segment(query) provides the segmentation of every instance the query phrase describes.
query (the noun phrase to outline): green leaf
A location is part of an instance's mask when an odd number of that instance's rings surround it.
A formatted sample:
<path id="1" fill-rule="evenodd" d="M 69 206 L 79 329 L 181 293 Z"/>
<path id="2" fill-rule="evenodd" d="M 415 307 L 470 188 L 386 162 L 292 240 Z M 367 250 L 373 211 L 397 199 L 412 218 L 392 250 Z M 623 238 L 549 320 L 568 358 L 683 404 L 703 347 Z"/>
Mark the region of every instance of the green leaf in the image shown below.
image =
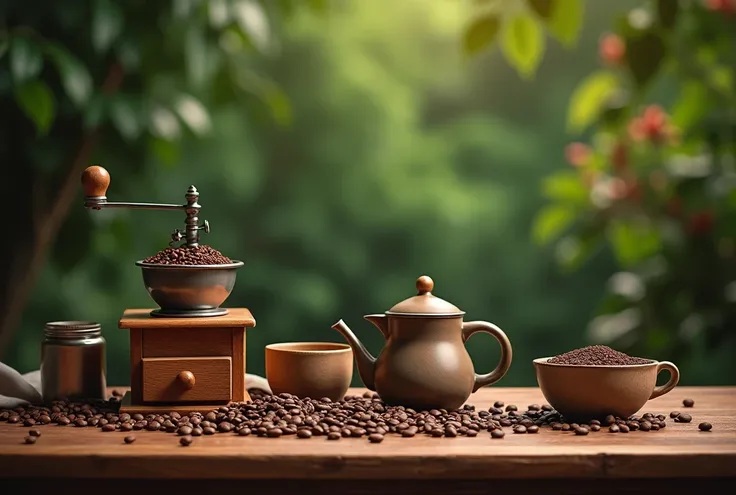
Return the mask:
<path id="1" fill-rule="evenodd" d="M 545 178 L 542 183 L 542 192 L 545 197 L 551 200 L 568 204 L 583 205 L 587 204 L 589 200 L 589 193 L 582 181 L 579 172 L 563 170 Z"/>
<path id="2" fill-rule="evenodd" d="M 666 54 L 666 48 L 663 39 L 656 32 L 650 31 L 637 36 L 626 38 L 626 54 L 629 69 L 638 87 L 644 87 L 657 73 L 661 66 Z"/>
<path id="3" fill-rule="evenodd" d="M 660 25 L 668 29 L 674 27 L 679 11 L 680 4 L 679 0 L 656 0 L 657 14 Z"/>
<path id="4" fill-rule="evenodd" d="M 78 59 L 64 48 L 59 45 L 52 44 L 47 47 L 47 51 L 55 64 L 59 73 L 62 85 L 68 96 L 73 103 L 79 107 L 83 106 L 90 97 L 92 90 L 92 79 L 88 70 Z"/>
<path id="5" fill-rule="evenodd" d="M 486 15 L 473 20 L 473 21 L 464 33 L 463 48 L 466 54 L 473 55 L 481 51 L 491 44 L 496 37 L 501 25 L 499 18 L 494 15 Z"/>
<path id="6" fill-rule="evenodd" d="M 621 221 L 614 221 L 610 225 L 607 233 L 615 254 L 620 264 L 624 267 L 629 267 L 657 253 L 661 248 L 661 238 L 657 229 L 653 226 L 640 223 L 629 223 Z"/>
<path id="7" fill-rule="evenodd" d="M 672 110 L 672 123 L 681 129 L 688 129 L 695 125 L 701 120 L 709 114 L 709 92 L 703 83 L 699 81 L 693 80 L 685 83 L 680 91 L 680 95 Z"/>
<path id="8" fill-rule="evenodd" d="M 590 125 L 598 117 L 618 88 L 619 84 L 618 78 L 612 72 L 598 71 L 589 75 L 578 84 L 571 97 L 568 112 L 567 125 L 569 130 L 575 132 L 581 132 Z"/>
<path id="9" fill-rule="evenodd" d="M 177 164 L 181 155 L 181 150 L 179 144 L 174 141 L 168 141 L 163 139 L 152 137 L 149 142 L 149 145 L 152 152 L 165 166 L 171 167 Z"/>
<path id="10" fill-rule="evenodd" d="M 241 70 L 236 79 L 238 86 L 242 89 L 255 95 L 260 99 L 268 106 L 275 121 L 279 124 L 283 126 L 289 125 L 292 120 L 292 111 L 290 102 L 287 96 L 279 86 L 273 82 L 252 71 L 246 70 Z"/>
<path id="11" fill-rule="evenodd" d="M 545 40 L 543 31 L 539 23 L 534 17 L 527 15 L 516 15 L 503 25 L 502 50 L 509 63 L 525 78 L 529 78 L 534 75 L 542 58 L 545 47 Z"/>
<path id="12" fill-rule="evenodd" d="M 576 219 L 576 210 L 568 205 L 560 204 L 552 204 L 541 210 L 534 218 L 532 228 L 532 237 L 537 244 L 541 245 L 545 245 L 559 237 Z"/>
<path id="13" fill-rule="evenodd" d="M 15 93 L 15 99 L 28 118 L 33 121 L 39 134 L 43 135 L 47 133 L 55 117 L 55 102 L 53 94 L 49 88 L 43 81 L 35 80 L 26 83 L 16 88 Z"/>
<path id="14" fill-rule="evenodd" d="M 177 113 L 183 122 L 196 134 L 202 135 L 210 131 L 212 125 L 209 113 L 202 103 L 193 96 L 184 94 L 180 96 L 177 101 L 175 107 Z"/>
<path id="15" fill-rule="evenodd" d="M 181 128 L 175 114 L 170 110 L 159 105 L 153 108 L 150 115 L 150 128 L 153 135 L 165 140 L 175 140 L 180 136 Z"/>
<path id="16" fill-rule="evenodd" d="M 124 95 L 119 95 L 110 102 L 110 118 L 116 128 L 123 138 L 128 141 L 132 141 L 139 137 L 142 131 L 141 116 L 141 111 L 139 103 L 135 98 Z"/>
<path id="17" fill-rule="evenodd" d="M 209 0 L 208 5 L 208 13 L 210 24 L 217 29 L 221 28 L 227 24 L 230 20 L 230 12 L 228 6 L 228 0 Z"/>
<path id="18" fill-rule="evenodd" d="M 708 78 L 709 81 L 715 89 L 725 93 L 731 93 L 733 88 L 733 72 L 729 67 L 720 65 L 713 68 L 709 71 Z"/>
<path id="19" fill-rule="evenodd" d="M 92 38 L 92 44 L 95 50 L 99 53 L 105 53 L 122 32 L 124 23 L 124 18 L 122 10 L 118 4 L 110 0 L 96 0 L 93 9 L 91 32 Z"/>
<path id="20" fill-rule="evenodd" d="M 186 63 L 187 77 L 190 83 L 193 87 L 198 88 L 204 84 L 207 74 L 207 44 L 204 33 L 200 27 L 196 25 L 192 25 L 188 30 L 185 36 L 184 45 L 184 49 L 186 56 Z"/>
<path id="21" fill-rule="evenodd" d="M 568 48 L 575 46 L 579 37 L 583 23 L 584 15 L 584 4 L 582 0 L 554 0 L 551 15 L 547 21 L 547 26 L 550 33 L 553 36 L 561 43 Z"/>
<path id="22" fill-rule="evenodd" d="M 552 14 L 554 10 L 555 4 L 555 0 L 528 0 L 528 3 L 531 9 L 544 19 L 548 19 Z"/>
<path id="23" fill-rule="evenodd" d="M 10 68 L 11 74 L 16 84 L 21 84 L 37 76 L 40 72 L 43 66 L 43 62 L 42 53 L 39 46 L 31 40 L 23 37 L 15 37 L 11 39 L 10 54 Z"/>
<path id="24" fill-rule="evenodd" d="M 106 100 L 102 94 L 94 94 L 90 99 L 84 111 L 84 125 L 85 129 L 90 129 L 95 128 L 101 125 L 105 119 L 106 115 Z"/>
<path id="25" fill-rule="evenodd" d="M 232 7 L 237 22 L 240 27 L 248 36 L 254 46 L 260 51 L 265 51 L 268 47 L 270 39 L 270 29 L 267 18 L 260 4 L 253 0 L 238 0 Z"/>
<path id="26" fill-rule="evenodd" d="M 555 257 L 558 264 L 565 270 L 569 272 L 575 271 L 587 261 L 592 256 L 596 249 L 600 244 L 600 235 L 594 232 L 592 233 L 584 233 L 576 235 L 569 235 L 564 237 L 556 244 Z"/>

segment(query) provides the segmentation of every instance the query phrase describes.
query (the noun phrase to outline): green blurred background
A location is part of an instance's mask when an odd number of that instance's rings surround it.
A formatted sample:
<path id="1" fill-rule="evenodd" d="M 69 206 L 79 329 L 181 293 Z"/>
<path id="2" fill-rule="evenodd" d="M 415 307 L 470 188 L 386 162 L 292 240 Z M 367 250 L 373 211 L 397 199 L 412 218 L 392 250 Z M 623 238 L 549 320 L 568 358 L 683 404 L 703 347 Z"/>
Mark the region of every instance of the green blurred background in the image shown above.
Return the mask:
<path id="1" fill-rule="evenodd" d="M 166 247 L 172 230 L 183 227 L 183 214 L 151 211 L 85 211 L 78 176 L 87 165 L 100 164 L 110 172 L 109 200 L 181 203 L 190 183 L 200 190 L 201 217 L 213 227 L 203 242 L 244 263 L 227 306 L 248 306 L 258 323 L 247 335 L 247 372 L 264 375 L 264 346 L 277 341 L 343 341 L 329 326 L 342 317 L 376 355 L 383 338 L 361 315 L 383 311 L 415 293 L 415 279 L 425 273 L 435 280 L 435 294 L 467 311 L 467 319 L 492 321 L 505 330 L 514 346 L 514 361 L 501 386 L 535 386 L 532 359 L 599 342 L 629 353 L 674 361 L 681 369 L 683 385 L 736 384 L 734 165 L 736 117 L 733 80 L 736 25 L 727 1 L 456 1 L 452 0 L 220 1 L 96 1 L 69 4 L 29 1 L 3 8 L 0 44 L 5 220 L 9 219 L 1 267 L 0 358 L 23 373 L 38 368 L 44 322 L 58 320 L 100 321 L 108 344 L 108 382 L 128 384 L 128 334 L 116 325 L 125 308 L 153 307 L 135 262 Z M 633 121 L 649 105 L 661 105 L 679 131 L 677 140 L 642 143 L 629 135 Z M 479 335 L 467 344 L 479 373 L 494 368 L 500 353 L 494 340 Z M 601 48 L 604 33 L 616 33 L 627 54 L 618 62 L 615 42 Z M 615 154 L 616 142 L 627 143 L 626 174 Z M 583 141 L 587 156 L 575 158 L 567 144 Z M 621 184 L 628 193 L 611 194 L 611 185 Z"/>

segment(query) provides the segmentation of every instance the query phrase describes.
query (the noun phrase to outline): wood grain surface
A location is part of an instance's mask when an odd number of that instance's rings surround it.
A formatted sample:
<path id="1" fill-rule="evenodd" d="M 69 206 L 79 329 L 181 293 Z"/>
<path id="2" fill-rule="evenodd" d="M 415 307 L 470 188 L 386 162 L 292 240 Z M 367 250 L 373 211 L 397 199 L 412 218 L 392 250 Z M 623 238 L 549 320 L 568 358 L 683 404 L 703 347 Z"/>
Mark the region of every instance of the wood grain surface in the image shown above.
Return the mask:
<path id="1" fill-rule="evenodd" d="M 233 329 L 228 327 L 220 328 L 200 328 L 189 327 L 185 328 L 167 328 L 163 329 L 149 328 L 143 330 L 142 357 L 181 357 L 214 356 L 231 356 L 233 352 Z M 243 333 L 243 327 L 239 327 L 238 332 Z"/>
<path id="2" fill-rule="evenodd" d="M 118 327 L 122 329 L 139 328 L 180 328 L 203 327 L 254 327 L 256 322 L 250 311 L 246 308 L 228 308 L 228 314 L 216 317 L 178 318 L 153 317 L 149 315 L 152 309 L 128 309 L 124 311 L 123 317 L 119 320 Z"/>
<path id="3" fill-rule="evenodd" d="M 0 478 L 22 478 L 43 484 L 43 479 L 82 478 L 88 479 L 215 480 L 226 487 L 229 480 L 280 480 L 281 486 L 302 486 L 295 480 L 308 480 L 321 486 L 345 487 L 344 493 L 367 493 L 360 490 L 379 480 L 419 480 L 438 489 L 453 480 L 463 480 L 468 488 L 453 493 L 482 493 L 492 481 L 494 488 L 519 486 L 535 490 L 572 480 L 592 491 L 590 480 L 608 479 L 597 492 L 603 493 L 627 480 L 651 487 L 657 479 L 665 479 L 676 487 L 695 486 L 706 487 L 716 480 L 731 487 L 736 479 L 736 387 L 677 388 L 669 394 L 649 402 L 641 412 L 669 414 L 673 409 L 683 411 L 682 399 L 693 398 L 696 406 L 686 409 L 694 418 L 691 424 L 676 423 L 668 418 L 667 428 L 654 432 L 608 433 L 606 429 L 583 436 L 542 428 L 538 434 L 512 434 L 509 428 L 505 439 L 492 439 L 484 432 L 474 438 L 405 438 L 389 435 L 381 444 L 371 444 L 365 439 L 342 439 L 333 443 L 320 436 L 302 440 L 292 436 L 273 439 L 220 434 L 198 437 L 190 447 L 181 447 L 174 433 L 135 431 L 136 443 L 124 445 L 122 432 L 105 433 L 95 428 L 41 426 L 42 435 L 34 446 L 22 444 L 28 428 L 0 422 Z M 537 388 L 506 388 L 490 387 L 471 396 L 469 403 L 486 409 L 496 400 L 521 406 L 545 401 Z M 391 481 L 391 487 L 405 486 L 404 493 L 415 493 L 412 482 Z M 703 421 L 711 422 L 714 430 L 700 433 L 697 424 Z M 349 480 L 374 480 L 353 487 Z M 351 389 L 350 393 L 363 393 L 361 389 Z M 522 484 L 507 485 L 514 480 Z"/>
<path id="4" fill-rule="evenodd" d="M 224 402 L 230 402 L 232 395 L 232 359 L 228 357 L 196 357 L 192 358 L 143 358 L 143 401 L 147 403 L 156 402 L 174 402 L 191 401 L 211 403 Z M 193 386 L 189 389 L 179 378 L 179 374 L 183 372 L 189 372 L 194 378 Z"/>

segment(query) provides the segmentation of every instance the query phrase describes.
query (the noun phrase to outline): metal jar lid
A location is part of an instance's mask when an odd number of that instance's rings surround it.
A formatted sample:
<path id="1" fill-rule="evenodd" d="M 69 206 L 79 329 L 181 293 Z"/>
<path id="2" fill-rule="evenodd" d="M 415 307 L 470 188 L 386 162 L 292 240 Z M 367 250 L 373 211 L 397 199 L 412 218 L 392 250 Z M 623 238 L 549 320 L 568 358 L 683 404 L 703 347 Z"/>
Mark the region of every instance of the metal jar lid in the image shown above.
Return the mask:
<path id="1" fill-rule="evenodd" d="M 46 337 L 55 338 L 74 338 L 95 337 L 101 335 L 101 326 L 99 323 L 87 321 L 57 321 L 46 323 L 44 333 Z"/>
<path id="2" fill-rule="evenodd" d="M 464 312 L 454 305 L 432 294 L 434 283 L 432 279 L 425 275 L 418 278 L 416 282 L 417 295 L 404 300 L 393 306 L 386 314 L 391 315 L 433 316 L 436 317 L 442 316 L 447 317 L 464 315 Z"/>

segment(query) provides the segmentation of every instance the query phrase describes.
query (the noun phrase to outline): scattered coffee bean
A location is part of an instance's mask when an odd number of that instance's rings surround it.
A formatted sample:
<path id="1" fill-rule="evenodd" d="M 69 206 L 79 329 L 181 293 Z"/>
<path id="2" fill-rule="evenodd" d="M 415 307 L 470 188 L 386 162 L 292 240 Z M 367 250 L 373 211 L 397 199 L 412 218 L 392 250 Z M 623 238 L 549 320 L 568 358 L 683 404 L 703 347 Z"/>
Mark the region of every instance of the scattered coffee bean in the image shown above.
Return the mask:
<path id="1" fill-rule="evenodd" d="M 495 401 L 493 405 L 494 408 L 499 408 L 499 409 L 504 407 L 504 405 L 505 405 L 503 401 Z"/>
<path id="2" fill-rule="evenodd" d="M 35 444 L 37 440 L 38 437 L 30 435 L 28 436 L 26 436 L 24 440 L 26 444 Z"/>
<path id="3" fill-rule="evenodd" d="M 136 437 L 132 435 L 129 435 L 124 438 L 124 442 L 127 444 L 130 444 L 136 441 Z"/>
<path id="4" fill-rule="evenodd" d="M 593 345 L 564 353 L 548 359 L 547 363 L 569 365 L 604 366 L 619 366 L 645 364 L 653 362 L 648 359 L 633 357 L 605 346 L 601 345 Z"/>
<path id="5" fill-rule="evenodd" d="M 581 436 L 586 435 L 589 433 L 589 429 L 585 427 L 580 426 L 574 430 L 575 434 Z"/>
<path id="6" fill-rule="evenodd" d="M 491 431 L 491 436 L 492 438 L 497 439 L 504 438 L 505 434 L 505 432 L 501 429 L 495 429 Z"/>
<path id="7" fill-rule="evenodd" d="M 327 439 L 330 440 L 339 440 L 341 437 L 340 433 L 336 432 L 330 432 L 329 434 L 328 432 Z"/>
<path id="8" fill-rule="evenodd" d="M 687 398 L 683 400 L 683 406 L 686 407 L 690 408 L 694 406 L 694 400 L 689 398 Z"/>
<path id="9" fill-rule="evenodd" d="M 518 409 L 516 405 L 510 404 L 506 406 L 505 411 L 508 412 L 514 412 L 518 411 Z"/>
<path id="10" fill-rule="evenodd" d="M 39 437 L 41 436 L 41 431 L 37 429 L 33 429 L 35 430 L 31 430 L 28 432 L 30 436 Z"/>
<path id="11" fill-rule="evenodd" d="M 308 429 L 305 428 L 297 430 L 297 437 L 300 438 L 307 439 L 312 437 L 312 432 Z M 331 433 L 335 433 L 337 432 L 333 432 Z"/>
<path id="12" fill-rule="evenodd" d="M 540 428 L 536 425 L 532 425 L 527 427 L 527 432 L 531 434 L 536 433 L 538 433 L 539 429 Z"/>
<path id="13" fill-rule="evenodd" d="M 591 431 L 596 432 L 600 431 L 601 427 L 599 424 L 591 424 L 590 429 Z"/>
<path id="14" fill-rule="evenodd" d="M 115 425 L 110 423 L 103 426 L 101 429 L 104 432 L 112 432 L 116 431 L 116 427 Z"/>
<path id="15" fill-rule="evenodd" d="M 188 446 L 192 444 L 193 440 L 194 439 L 190 436 L 182 436 L 184 437 L 180 437 L 180 444 L 183 446 Z"/>
<path id="16" fill-rule="evenodd" d="M 379 434 L 373 434 L 369 435 L 369 441 L 372 443 L 380 443 L 384 440 L 384 436 Z"/>
<path id="17" fill-rule="evenodd" d="M 629 428 L 626 424 L 620 424 L 619 427 L 619 431 L 622 433 L 629 433 L 630 429 Z"/>
<path id="18" fill-rule="evenodd" d="M 207 426 L 209 427 L 207 427 L 202 428 L 202 430 L 204 435 L 214 435 L 216 432 L 215 428 Z"/>
<path id="19" fill-rule="evenodd" d="M 522 425 L 517 425 L 517 426 L 513 428 L 513 432 L 518 434 L 522 434 L 527 433 L 527 428 Z"/>
<path id="20" fill-rule="evenodd" d="M 192 434 L 193 429 L 189 426 L 184 426 L 180 427 L 177 432 L 179 436 L 188 436 Z"/>
<path id="21" fill-rule="evenodd" d="M 620 427 L 616 424 L 611 424 L 609 427 L 609 432 L 613 433 L 617 433 L 620 431 Z"/>
<path id="22" fill-rule="evenodd" d="M 680 412 L 678 411 L 672 411 L 671 413 L 670 411 L 669 417 L 673 419 L 677 418 L 680 414 Z"/>
<path id="23" fill-rule="evenodd" d="M 686 423 L 690 423 L 692 420 L 692 416 L 686 413 L 682 413 L 675 418 L 675 422 Z"/>
<path id="24" fill-rule="evenodd" d="M 699 430 L 700 430 L 704 432 L 710 431 L 712 428 L 712 424 L 711 424 L 707 422 L 703 422 L 698 425 Z"/>

